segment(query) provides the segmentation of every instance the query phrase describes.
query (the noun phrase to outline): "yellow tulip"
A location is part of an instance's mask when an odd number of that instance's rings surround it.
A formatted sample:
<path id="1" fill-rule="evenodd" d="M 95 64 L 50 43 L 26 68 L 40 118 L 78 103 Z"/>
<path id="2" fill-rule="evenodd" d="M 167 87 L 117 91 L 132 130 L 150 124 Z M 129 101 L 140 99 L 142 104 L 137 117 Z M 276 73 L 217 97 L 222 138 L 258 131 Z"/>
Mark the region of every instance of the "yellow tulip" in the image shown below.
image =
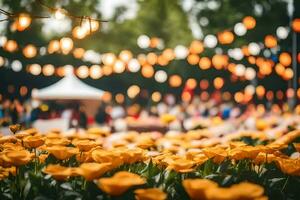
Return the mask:
<path id="1" fill-rule="evenodd" d="M 65 167 L 58 165 L 53 165 L 51 164 L 47 166 L 43 171 L 43 173 L 45 173 L 51 175 L 54 179 L 62 181 L 63 180 L 67 180 L 72 174 L 72 169 L 67 167 Z"/>
<path id="2" fill-rule="evenodd" d="M 113 176 L 109 178 L 103 178 L 99 179 L 98 183 L 98 187 L 103 191 L 108 194 L 114 196 L 118 196 L 122 194 L 128 190 L 129 188 L 133 186 L 142 185 L 146 183 L 146 181 L 138 175 L 136 174 L 125 171 L 122 171 L 118 172 Z"/>
<path id="3" fill-rule="evenodd" d="M 167 198 L 167 194 L 165 193 L 161 190 L 157 188 L 151 188 L 147 189 L 138 189 L 134 191 L 135 195 L 135 199 L 138 200 L 165 200 Z"/>
<path id="4" fill-rule="evenodd" d="M 206 195 L 205 191 L 210 188 L 216 188 L 218 187 L 217 183 L 207 179 L 186 179 L 182 181 L 182 184 L 185 190 L 188 194 L 191 199 L 194 200 L 199 200 L 206 199 Z"/>
<path id="5" fill-rule="evenodd" d="M 78 154 L 79 152 L 77 148 L 61 146 L 50 146 L 52 147 L 47 147 L 47 151 L 51 154 L 57 159 L 60 160 L 64 160 L 68 159 L 72 156 Z"/>
<path id="6" fill-rule="evenodd" d="M 84 163 L 79 166 L 81 167 L 76 168 L 76 172 L 80 175 L 84 177 L 86 180 L 90 181 L 94 179 L 98 178 L 108 171 L 110 168 L 111 163 L 104 163 L 98 164 L 100 163 Z"/>
<path id="7" fill-rule="evenodd" d="M 44 144 L 44 138 L 40 135 L 35 135 L 33 136 L 28 136 L 23 139 L 24 146 L 28 148 L 36 148 Z"/>

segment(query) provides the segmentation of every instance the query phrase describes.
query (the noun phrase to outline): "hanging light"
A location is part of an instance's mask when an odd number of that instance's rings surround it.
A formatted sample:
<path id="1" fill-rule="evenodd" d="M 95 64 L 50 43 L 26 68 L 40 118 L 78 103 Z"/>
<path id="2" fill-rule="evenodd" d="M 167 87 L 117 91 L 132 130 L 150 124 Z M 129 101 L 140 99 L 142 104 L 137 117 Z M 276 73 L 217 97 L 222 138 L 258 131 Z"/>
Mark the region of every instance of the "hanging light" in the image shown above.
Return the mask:
<path id="1" fill-rule="evenodd" d="M 72 33 L 73 37 L 79 39 L 83 39 L 88 33 L 88 31 L 80 26 L 76 26 L 72 31 Z"/>
<path id="2" fill-rule="evenodd" d="M 113 69 L 115 73 L 121 73 L 125 71 L 125 65 L 121 60 L 117 60 L 114 64 Z"/>
<path id="3" fill-rule="evenodd" d="M 157 90 L 156 92 L 153 92 L 151 96 L 152 101 L 155 102 L 159 102 L 161 99 L 162 98 L 161 93 L 160 94 Z"/>
<path id="4" fill-rule="evenodd" d="M 102 75 L 102 70 L 100 66 L 98 65 L 92 65 L 90 68 L 90 77 L 93 79 L 97 79 L 101 78 L 103 74 Z"/>
<path id="5" fill-rule="evenodd" d="M 249 29 L 247 30 L 252 29 L 256 26 L 256 21 L 253 17 L 249 16 L 245 17 L 243 20 L 243 24 L 245 25 L 246 29 Z"/>
<path id="6" fill-rule="evenodd" d="M 131 52 L 132 51 L 126 50 L 124 50 L 120 52 L 119 56 L 120 60 L 121 60 L 126 63 L 130 62 L 129 61 L 133 56 Z"/>
<path id="7" fill-rule="evenodd" d="M 285 52 L 284 52 L 282 53 L 281 53 L 279 57 L 279 61 L 283 66 L 287 66 L 291 65 L 292 61 L 292 59 L 289 53 Z"/>
<path id="8" fill-rule="evenodd" d="M 112 65 L 113 65 L 116 60 L 116 56 L 112 53 L 107 53 L 103 55 L 102 60 L 103 64 L 111 66 Z"/>
<path id="9" fill-rule="evenodd" d="M 234 38 L 234 36 L 232 32 L 228 31 L 224 31 L 219 33 L 218 32 L 217 38 L 218 36 L 218 42 L 219 40 L 220 44 L 231 44 L 233 42 Z"/>
<path id="10" fill-rule="evenodd" d="M 60 47 L 60 42 L 57 40 L 53 40 L 49 42 L 48 48 L 48 52 L 51 54 L 55 52 L 59 51 Z"/>
<path id="11" fill-rule="evenodd" d="M 237 23 L 234 27 L 234 33 L 239 36 L 242 36 L 246 34 L 247 30 L 244 24 L 242 23 Z"/>
<path id="12" fill-rule="evenodd" d="M 249 53 L 252 55 L 258 55 L 260 52 L 260 47 L 257 43 L 251 42 L 248 46 Z"/>
<path id="13" fill-rule="evenodd" d="M 19 60 L 15 60 L 11 63 L 11 67 L 13 71 L 18 72 L 22 70 L 22 64 Z"/>
<path id="14" fill-rule="evenodd" d="M 273 48 L 277 46 L 277 39 L 273 36 L 271 35 L 267 35 L 264 40 L 265 46 L 268 48 Z"/>
<path id="15" fill-rule="evenodd" d="M 142 75 L 146 78 L 151 78 L 154 74 L 154 70 L 152 66 L 150 65 L 146 65 L 142 67 L 141 71 Z"/>
<path id="16" fill-rule="evenodd" d="M 64 9 L 61 8 L 57 9 L 54 13 L 54 15 L 55 19 L 60 20 L 64 19 L 66 15 L 66 13 L 67 13 Z"/>
<path id="17" fill-rule="evenodd" d="M 77 73 L 78 77 L 83 79 L 88 77 L 89 75 L 89 68 L 87 66 L 83 65 L 81 66 L 77 69 Z"/>
<path id="18" fill-rule="evenodd" d="M 17 19 L 17 29 L 18 31 L 22 31 L 29 27 L 31 23 L 31 18 L 28 14 L 24 13 L 23 13 L 19 14 L 19 15 Z"/>
<path id="19" fill-rule="evenodd" d="M 199 63 L 199 67 L 203 70 L 209 69 L 211 66 L 211 60 L 207 57 L 201 57 Z"/>
<path id="20" fill-rule="evenodd" d="M 9 52 L 13 52 L 17 50 L 18 49 L 18 45 L 16 41 L 12 40 L 8 40 L 4 45 L 4 49 Z"/>
<path id="21" fill-rule="evenodd" d="M 142 35 L 138 37 L 137 42 L 137 43 L 139 47 L 144 49 L 149 47 L 150 43 L 150 38 L 146 35 Z"/>
<path id="22" fill-rule="evenodd" d="M 216 77 L 213 82 L 215 88 L 217 89 L 221 89 L 223 87 L 224 83 L 224 82 L 223 78 L 219 77 Z"/>
<path id="23" fill-rule="evenodd" d="M 285 27 L 280 26 L 280 27 L 277 28 L 276 33 L 277 37 L 280 39 L 286 39 L 288 36 L 289 32 L 287 28 Z"/>
<path id="24" fill-rule="evenodd" d="M 129 98 L 135 98 L 140 92 L 140 87 L 136 85 L 133 85 L 129 87 L 127 91 L 127 94 Z"/>
<path id="25" fill-rule="evenodd" d="M 23 55 L 27 58 L 32 58 L 36 56 L 37 52 L 37 50 L 35 46 L 31 44 L 28 44 L 23 50 Z"/>
<path id="26" fill-rule="evenodd" d="M 300 18 L 296 18 L 298 19 L 294 19 L 292 23 L 292 27 L 295 32 L 300 32 Z"/>
<path id="27" fill-rule="evenodd" d="M 169 82 L 170 86 L 173 87 L 179 87 L 182 83 L 182 78 L 178 75 L 172 75 L 171 77 L 170 75 Z"/>
<path id="28" fill-rule="evenodd" d="M 49 76 L 53 75 L 55 71 L 55 67 L 51 64 L 46 64 L 45 66 L 44 64 L 42 71 L 44 75 L 45 76 Z"/>
<path id="29" fill-rule="evenodd" d="M 63 37 L 60 41 L 60 47 L 63 53 L 63 54 L 67 54 L 72 50 L 73 46 L 73 41 L 72 39 L 67 37 Z"/>
<path id="30" fill-rule="evenodd" d="M 197 40 L 194 40 L 191 44 L 189 49 L 190 51 L 190 53 L 195 54 L 199 54 L 203 52 L 204 51 L 204 47 L 202 42 Z"/>
<path id="31" fill-rule="evenodd" d="M 186 58 L 188 54 L 188 50 L 185 46 L 181 45 L 177 45 L 174 50 L 175 56 L 177 59 L 182 59 Z"/>
<path id="32" fill-rule="evenodd" d="M 35 75 L 39 75 L 40 74 L 42 70 L 41 71 L 41 66 L 38 64 L 32 64 L 29 66 L 29 70 L 31 74 Z"/>

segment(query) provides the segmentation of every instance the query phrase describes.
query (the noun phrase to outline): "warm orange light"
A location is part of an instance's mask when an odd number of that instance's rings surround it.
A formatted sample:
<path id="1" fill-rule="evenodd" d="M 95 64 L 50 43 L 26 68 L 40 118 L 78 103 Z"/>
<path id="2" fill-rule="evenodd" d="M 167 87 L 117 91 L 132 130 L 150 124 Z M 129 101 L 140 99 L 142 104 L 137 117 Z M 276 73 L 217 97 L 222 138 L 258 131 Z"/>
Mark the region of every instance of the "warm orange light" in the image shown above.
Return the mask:
<path id="1" fill-rule="evenodd" d="M 19 14 L 19 15 L 17 19 L 17 29 L 18 31 L 22 31 L 29 27 L 31 23 L 31 18 L 28 14 L 24 13 L 23 13 Z"/>
<path id="2" fill-rule="evenodd" d="M 217 54 L 213 56 L 212 61 L 213 66 L 217 69 L 221 69 L 228 65 L 228 57 L 225 55 L 224 55 Z"/>
<path id="3" fill-rule="evenodd" d="M 158 91 L 154 92 L 153 92 L 151 96 L 152 101 L 155 102 L 159 102 L 161 100 L 162 96 Z"/>
<path id="4" fill-rule="evenodd" d="M 55 52 L 59 51 L 60 47 L 60 42 L 57 40 L 53 40 L 49 42 L 48 47 L 48 52 L 51 54 Z"/>
<path id="5" fill-rule="evenodd" d="M 217 89 L 221 89 L 223 87 L 224 83 L 224 82 L 223 78 L 219 77 L 216 77 L 213 82 L 215 88 Z"/>
<path id="6" fill-rule="evenodd" d="M 246 56 L 250 56 L 250 52 L 249 51 L 248 46 L 244 46 L 241 48 L 244 55 Z"/>
<path id="7" fill-rule="evenodd" d="M 196 40 L 192 42 L 189 49 L 191 54 L 199 54 L 203 52 L 204 51 L 204 47 L 202 42 L 197 40 Z"/>
<path id="8" fill-rule="evenodd" d="M 243 19 L 243 23 L 248 30 L 251 29 L 253 29 L 256 25 L 256 21 L 253 17 L 249 16 L 248 16 Z"/>
<path id="9" fill-rule="evenodd" d="M 54 74 L 55 70 L 54 66 L 50 64 L 46 64 L 45 66 L 44 64 L 42 71 L 45 76 L 50 76 Z"/>
<path id="10" fill-rule="evenodd" d="M 183 102 L 190 102 L 192 98 L 191 94 L 188 92 L 183 92 L 181 96 Z"/>
<path id="11" fill-rule="evenodd" d="M 241 92 L 237 92 L 236 94 L 235 92 L 234 98 L 237 103 L 241 103 L 244 99 L 244 94 Z"/>
<path id="12" fill-rule="evenodd" d="M 129 87 L 127 91 L 127 94 L 129 98 L 135 98 L 140 92 L 140 87 L 136 85 L 133 85 Z"/>
<path id="13" fill-rule="evenodd" d="M 9 52 L 13 52 L 17 50 L 18 49 L 18 45 L 16 41 L 12 40 L 8 40 L 4 45 L 4 49 Z"/>
<path id="14" fill-rule="evenodd" d="M 169 62 L 170 61 L 163 56 L 161 54 L 159 57 L 158 55 L 157 63 L 161 66 L 166 66 Z"/>
<path id="15" fill-rule="evenodd" d="M 133 56 L 131 52 L 132 51 L 126 50 L 124 50 L 120 52 L 119 56 L 120 60 L 121 60 L 126 63 L 130 62 L 129 61 Z"/>
<path id="16" fill-rule="evenodd" d="M 286 68 L 288 69 L 285 69 L 283 76 L 283 77 L 285 80 L 289 80 L 293 78 L 294 74 L 293 70 L 290 68 Z"/>
<path id="17" fill-rule="evenodd" d="M 290 66 L 292 61 L 292 59 L 289 53 L 285 52 L 284 52 L 280 54 L 279 58 L 279 62 L 284 66 Z"/>
<path id="18" fill-rule="evenodd" d="M 29 70 L 31 74 L 35 75 L 39 75 L 40 74 L 42 70 L 41 71 L 41 66 L 38 64 L 32 64 L 31 66 L 30 64 Z"/>
<path id="19" fill-rule="evenodd" d="M 116 60 L 116 56 L 112 53 L 107 53 L 103 55 L 102 61 L 105 65 L 109 65 L 110 66 L 114 64 Z"/>
<path id="20" fill-rule="evenodd" d="M 178 75 L 172 75 L 171 77 L 170 75 L 169 82 L 170 86 L 173 87 L 179 87 L 182 83 L 182 78 Z"/>
<path id="21" fill-rule="evenodd" d="M 21 96 L 23 96 L 27 95 L 28 91 L 28 88 L 25 86 L 21 86 L 19 91 Z"/>
<path id="22" fill-rule="evenodd" d="M 189 78 L 186 82 L 186 86 L 190 89 L 195 89 L 197 85 L 197 81 L 193 78 Z"/>
<path id="23" fill-rule="evenodd" d="M 257 86 L 256 89 L 256 93 L 258 97 L 263 97 L 265 94 L 265 88 L 264 87 L 260 85 L 261 86 Z"/>
<path id="24" fill-rule="evenodd" d="M 218 33 L 217 37 L 218 37 L 219 42 L 222 44 L 231 44 L 233 42 L 234 38 L 234 36 L 232 32 L 228 31 L 225 31 Z"/>
<path id="25" fill-rule="evenodd" d="M 125 98 L 123 94 L 119 93 L 117 94 L 116 94 L 115 98 L 116 102 L 120 104 L 124 103 Z"/>
<path id="26" fill-rule="evenodd" d="M 276 63 L 275 69 L 276 73 L 281 76 L 284 74 L 285 70 L 285 68 L 282 64 L 278 63 L 277 65 Z"/>
<path id="27" fill-rule="evenodd" d="M 35 46 L 31 44 L 27 45 L 23 50 L 23 55 L 27 58 L 32 58 L 36 56 L 37 52 L 37 50 Z"/>
<path id="28" fill-rule="evenodd" d="M 60 41 L 60 47 L 62 51 L 63 54 L 67 54 L 72 50 L 74 43 L 73 45 L 73 41 L 72 39 L 67 37 L 63 37 Z"/>
<path id="29" fill-rule="evenodd" d="M 142 67 L 141 71 L 142 75 L 146 78 L 151 78 L 154 74 L 154 70 L 152 66 L 150 65 L 146 65 Z"/>
<path id="30" fill-rule="evenodd" d="M 93 79 L 97 79 L 101 78 L 103 74 L 102 71 L 101 67 L 98 65 L 92 65 L 90 68 L 90 69 L 89 73 L 91 78 Z"/>
<path id="31" fill-rule="evenodd" d="M 188 63 L 192 65 L 194 65 L 198 64 L 200 57 L 196 54 L 190 54 L 187 58 Z"/>
<path id="32" fill-rule="evenodd" d="M 77 73 L 78 77 L 83 78 L 87 78 L 89 75 L 89 68 L 87 66 L 83 65 L 81 66 L 77 69 Z"/>
<path id="33" fill-rule="evenodd" d="M 112 74 L 113 70 L 111 66 L 105 65 L 102 67 L 103 74 L 106 76 L 110 76 L 108 75 Z"/>
<path id="34" fill-rule="evenodd" d="M 175 55 L 173 50 L 169 48 L 168 48 L 164 50 L 162 54 L 162 55 L 165 59 L 169 61 L 175 58 Z"/>
<path id="35" fill-rule="evenodd" d="M 273 48 L 277 46 L 277 39 L 272 35 L 267 35 L 264 40 L 265 46 L 268 48 Z"/>
<path id="36" fill-rule="evenodd" d="M 199 66 L 199 67 L 203 70 L 209 69 L 211 66 L 211 60 L 207 57 L 202 57 L 201 59 L 200 57 Z"/>
<path id="37" fill-rule="evenodd" d="M 106 102 L 110 102 L 112 98 L 112 96 L 110 92 L 105 91 L 102 97 L 102 101 L 108 103 Z"/>
<path id="38" fill-rule="evenodd" d="M 81 59 L 83 56 L 85 52 L 86 51 L 82 48 L 75 48 L 73 52 L 73 56 L 78 59 Z"/>
<path id="39" fill-rule="evenodd" d="M 157 61 L 158 57 L 155 53 L 151 52 L 152 53 L 148 53 L 147 56 L 147 61 L 150 65 L 154 65 Z"/>
<path id="40" fill-rule="evenodd" d="M 150 39 L 150 46 L 151 48 L 155 48 L 159 45 L 160 41 L 160 39 L 156 37 L 154 37 Z"/>
<path id="41" fill-rule="evenodd" d="M 300 32 L 300 18 L 296 18 L 298 19 L 294 19 L 292 23 L 292 27 L 295 32 Z"/>
<path id="42" fill-rule="evenodd" d="M 83 39 L 88 33 L 88 31 L 82 27 L 80 26 L 76 26 L 72 31 L 72 33 L 73 37 L 79 39 Z"/>

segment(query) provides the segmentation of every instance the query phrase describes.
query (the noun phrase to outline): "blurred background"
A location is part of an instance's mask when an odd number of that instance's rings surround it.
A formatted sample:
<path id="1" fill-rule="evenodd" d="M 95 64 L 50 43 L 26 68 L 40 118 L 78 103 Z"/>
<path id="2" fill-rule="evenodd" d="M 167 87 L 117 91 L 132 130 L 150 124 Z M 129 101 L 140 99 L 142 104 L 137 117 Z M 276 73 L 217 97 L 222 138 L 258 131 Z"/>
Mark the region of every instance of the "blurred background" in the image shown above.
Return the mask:
<path id="1" fill-rule="evenodd" d="M 1 13 L 0 32 L 0 91 L 1 99 L 17 100 L 23 102 L 31 98 L 32 90 L 49 86 L 64 77 L 66 66 L 72 66 L 76 75 L 84 82 L 105 92 L 102 98 L 104 103 L 128 106 L 136 104 L 143 107 L 155 105 L 172 95 L 172 100 L 178 103 L 189 102 L 195 97 L 205 100 L 211 99 L 234 102 L 240 105 L 255 104 L 282 104 L 290 100 L 291 107 L 298 105 L 300 94 L 298 87 L 300 81 L 298 69 L 300 60 L 299 48 L 300 42 L 299 32 L 300 28 L 300 0 L 250 0 L 246 1 L 228 0 L 72 0 L 51 1 L 47 0 L 0 0 Z"/>

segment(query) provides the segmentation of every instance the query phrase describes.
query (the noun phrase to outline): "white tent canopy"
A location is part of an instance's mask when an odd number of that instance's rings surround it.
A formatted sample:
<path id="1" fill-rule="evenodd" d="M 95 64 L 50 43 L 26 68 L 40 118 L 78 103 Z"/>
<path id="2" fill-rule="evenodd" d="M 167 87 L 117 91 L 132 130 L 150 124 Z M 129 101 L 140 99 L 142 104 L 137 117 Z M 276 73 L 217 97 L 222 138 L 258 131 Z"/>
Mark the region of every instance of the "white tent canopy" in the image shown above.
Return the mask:
<path id="1" fill-rule="evenodd" d="M 105 92 L 101 90 L 90 86 L 81 81 L 74 75 L 72 66 L 69 68 L 65 69 L 66 71 L 66 76 L 62 79 L 55 83 L 54 84 L 42 89 L 32 91 L 32 96 L 34 99 L 45 100 L 100 100 L 100 99 L 104 93 Z"/>

